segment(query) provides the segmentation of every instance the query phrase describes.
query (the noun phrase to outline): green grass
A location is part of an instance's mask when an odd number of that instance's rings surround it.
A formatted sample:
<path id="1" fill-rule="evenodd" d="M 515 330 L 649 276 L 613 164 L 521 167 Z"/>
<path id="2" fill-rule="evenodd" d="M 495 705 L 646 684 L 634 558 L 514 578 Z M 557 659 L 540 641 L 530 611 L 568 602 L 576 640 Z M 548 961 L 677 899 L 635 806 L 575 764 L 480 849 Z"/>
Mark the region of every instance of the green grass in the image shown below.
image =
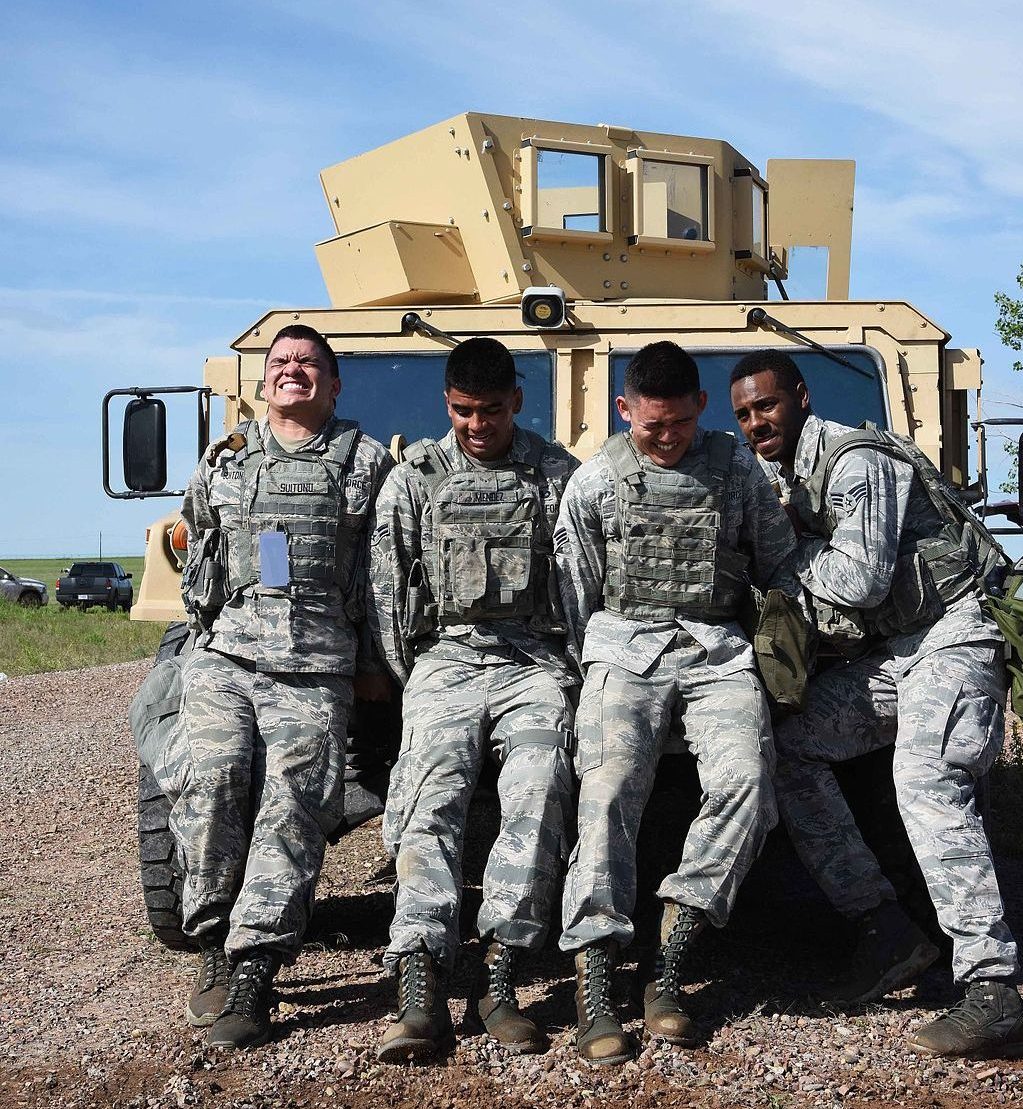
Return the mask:
<path id="1" fill-rule="evenodd" d="M 92 555 L 54 559 L 0 559 L 0 566 L 17 576 L 35 578 L 47 584 L 52 605 L 57 579 L 65 568 L 69 568 L 74 561 L 101 561 Z M 133 575 L 132 581 L 137 594 L 142 575 L 144 560 L 141 556 L 124 557 L 120 556 L 105 556 L 102 561 L 113 561 L 121 564 L 125 570 Z"/>
<path id="2" fill-rule="evenodd" d="M 25 608 L 5 600 L 0 600 L 0 671 L 10 676 L 53 671 L 81 669 L 93 666 L 153 657 L 165 630 L 163 623 L 130 622 L 127 614 L 96 608 L 83 612 L 77 609 L 63 609 L 52 600 L 44 608 Z M 13 572 L 42 576 L 19 568 L 21 563 L 30 560 L 13 560 L 0 564 Z M 51 560 L 38 560 L 35 565 L 48 565 Z M 116 560 L 128 569 L 128 560 Z"/>

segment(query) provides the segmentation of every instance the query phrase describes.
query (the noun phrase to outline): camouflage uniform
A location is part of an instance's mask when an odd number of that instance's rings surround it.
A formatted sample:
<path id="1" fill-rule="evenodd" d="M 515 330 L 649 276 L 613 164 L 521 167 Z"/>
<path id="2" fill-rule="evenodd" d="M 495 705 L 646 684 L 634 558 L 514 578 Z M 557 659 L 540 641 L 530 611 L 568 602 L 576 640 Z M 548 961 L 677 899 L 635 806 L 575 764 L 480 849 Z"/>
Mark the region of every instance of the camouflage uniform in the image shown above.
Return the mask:
<path id="1" fill-rule="evenodd" d="M 370 620 L 389 666 L 404 687 L 402 748 L 392 776 L 384 820 L 384 841 L 397 862 L 396 910 L 384 964 L 393 969 L 402 955 L 423 949 L 450 971 L 459 942 L 458 916 L 462 882 L 460 868 L 467 809 L 484 759 L 490 754 L 500 761 L 501 828 L 486 867 L 478 929 L 511 947 L 535 948 L 543 942 L 563 852 L 571 789 L 569 758 L 573 677 L 564 660 L 564 640 L 555 623 L 536 617 L 485 618 L 463 623 L 437 614 L 451 586 L 450 575 L 430 556 L 437 546 L 436 508 L 422 474 L 407 460 L 390 474 L 377 500 L 370 558 Z M 454 474 L 515 474 L 536 504 L 538 527 L 549 540 L 562 491 L 577 463 L 563 448 L 516 427 L 508 458 L 484 464 L 464 455 L 451 432 L 438 444 Z"/>
<path id="2" fill-rule="evenodd" d="M 182 722 L 175 742 L 185 749 L 166 759 L 177 781 L 161 783 L 175 800 L 170 822 L 184 866 L 183 929 L 199 938 L 230 926 L 225 949 L 235 961 L 255 947 L 273 950 L 284 962 L 295 959 L 307 924 L 327 836 L 335 830 L 343 813 L 344 747 L 353 673 L 374 670 L 371 641 L 363 629 L 366 525 L 372 500 L 392 462 L 382 446 L 361 434 L 346 464 L 335 458 L 342 425 L 332 417 L 316 436 L 291 453 L 277 442 L 265 421 L 248 425 L 247 444 L 240 452 L 212 449 L 191 478 L 182 509 L 194 553 L 211 529 L 220 529 L 228 599 L 208 632 L 202 634 L 185 668 Z M 290 585 L 275 588 L 260 584 L 258 532 L 273 527 L 287 534 Z"/>
<path id="3" fill-rule="evenodd" d="M 670 618 L 635 619 L 606 608 L 611 551 L 622 544 L 615 472 L 604 450 L 580 468 L 566 488 L 556 532 L 557 565 L 573 655 L 586 673 L 577 716 L 576 770 L 581 780 L 578 821 L 580 833 L 565 880 L 563 950 L 576 950 L 607 939 L 624 946 L 634 937 L 631 918 L 636 896 L 636 837 L 659 757 L 682 725 L 685 743 L 697 758 L 705 800 L 688 833 L 679 869 L 665 879 L 657 894 L 663 899 L 701 909 L 716 926 L 725 924 L 742 880 L 777 818 L 771 779 L 773 752 L 766 700 L 755 672 L 752 647 L 734 618 L 701 619 L 680 611 Z M 767 479 L 748 451 L 732 443 L 717 538 L 717 562 L 729 552 L 749 551 L 753 576 L 759 587 L 797 591 L 790 569 L 796 539 Z M 699 428 L 690 449 L 674 469 L 683 475 L 699 473 L 706 462 L 710 434 Z M 709 554 L 702 560 L 680 556 L 677 578 L 701 579 L 716 564 Z M 644 473 L 656 477 L 661 468 L 640 457 Z"/>
<path id="4" fill-rule="evenodd" d="M 1014 975 L 1017 967 L 1016 946 L 1006 925 L 988 841 L 975 805 L 975 782 L 992 764 L 1002 744 L 1006 690 L 1002 640 L 967 582 L 961 595 L 918 630 L 874 635 L 862 657 L 826 670 L 811 683 L 808 709 L 776 728 L 779 763 L 776 780 L 780 808 L 799 855 L 836 908 L 852 918 L 896 895 L 862 838 L 829 766 L 895 741 L 894 778 L 900 812 L 943 929 L 954 941 L 954 974 L 959 981 Z M 836 458 L 825 492 L 837 523 L 831 536 L 803 535 L 797 571 L 804 586 L 818 601 L 856 612 L 886 627 L 904 589 L 896 580 L 896 559 L 911 537 L 941 536 L 942 522 L 909 463 L 858 447 Z M 851 429 L 810 415 L 801 433 L 793 474 L 779 474 L 784 493 L 805 513 L 800 491 L 828 446 Z"/>

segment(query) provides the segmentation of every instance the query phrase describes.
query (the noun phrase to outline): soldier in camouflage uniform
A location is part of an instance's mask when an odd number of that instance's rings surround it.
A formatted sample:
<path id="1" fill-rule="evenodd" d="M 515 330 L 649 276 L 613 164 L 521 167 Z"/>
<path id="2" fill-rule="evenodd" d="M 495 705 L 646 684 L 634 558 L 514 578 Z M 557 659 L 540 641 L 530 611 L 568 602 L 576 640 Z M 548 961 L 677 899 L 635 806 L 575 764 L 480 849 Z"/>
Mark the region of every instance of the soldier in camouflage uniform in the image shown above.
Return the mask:
<path id="1" fill-rule="evenodd" d="M 378 1047 L 378 1057 L 390 1063 L 433 1055 L 451 1042 L 451 1026 L 444 986 L 457 954 L 462 850 L 469 802 L 487 755 L 499 760 L 500 831 L 486 866 L 478 928 L 490 945 L 469 1012 L 510 1051 L 543 1051 L 547 1038 L 517 1007 L 513 985 L 516 955 L 542 945 L 563 857 L 571 790 L 570 747 L 572 675 L 564 660 L 564 631 L 553 573 L 553 528 L 562 491 L 577 462 L 560 446 L 514 424 L 523 400 L 511 355 L 497 340 L 476 337 L 453 349 L 446 365 L 445 396 L 453 430 L 439 443 L 426 439 L 405 449 L 404 460 L 389 476 L 377 501 L 370 559 L 370 615 L 384 657 L 404 688 L 402 748 L 392 775 L 383 828 L 385 844 L 397 861 L 396 910 L 384 963 L 399 976 L 399 1014 Z"/>
<path id="2" fill-rule="evenodd" d="M 576 720 L 580 834 L 565 878 L 563 950 L 576 952 L 579 1052 L 592 1063 L 619 1063 L 633 1052 L 610 1003 L 610 974 L 616 950 L 633 939 L 631 916 L 636 899 L 636 835 L 667 738 L 684 727 L 684 743 L 696 757 L 705 800 L 689 831 L 678 870 L 666 878 L 657 893 L 664 903 L 658 959 L 644 986 L 645 1027 L 681 1046 L 694 1043 L 694 1025 L 683 1009 L 687 959 L 694 939 L 708 922 L 720 928 L 727 920 L 739 887 L 777 818 L 771 779 L 773 752 L 769 717 L 751 646 L 735 619 L 750 576 L 760 586 L 798 590 L 790 569 L 796 536 L 755 458 L 726 433 L 702 430 L 697 421 L 707 402 L 694 361 L 672 342 L 659 342 L 641 349 L 626 369 L 625 394 L 615 402 L 631 430 L 613 437 L 573 477 L 566 490 L 556 530 L 556 556 L 572 656 L 586 675 Z"/>
<path id="3" fill-rule="evenodd" d="M 178 779 L 160 783 L 175 801 L 169 822 L 184 866 L 183 928 L 203 949 L 203 965 L 186 1012 L 191 1024 L 209 1027 L 208 1043 L 225 1048 L 252 1048 L 269 1038 L 271 981 L 280 963 L 295 961 L 309 919 L 326 843 L 342 817 L 346 723 L 353 700 L 353 674 L 362 698 L 381 697 L 389 681 L 379 669 L 363 619 L 366 535 L 370 506 L 392 461 L 382 447 L 333 415 L 340 386 L 336 357 L 320 334 L 300 324 L 282 329 L 268 351 L 264 381 L 267 418 L 246 424 L 211 446 L 189 483 L 181 512 L 189 530 L 189 561 L 183 576 L 183 594 L 199 639 L 185 667 L 180 754 L 167 759 Z"/>
<path id="4" fill-rule="evenodd" d="M 988 840 L 975 804 L 976 781 L 991 767 L 1003 740 L 1006 691 L 1002 639 L 979 603 L 977 582 L 989 565 L 970 525 L 950 526 L 924 484 L 943 481 L 912 445 L 816 418 L 800 371 L 783 351 L 756 352 L 739 361 L 732 375 L 732 401 L 741 429 L 763 460 L 778 464 L 778 479 L 800 533 L 798 575 L 818 611 L 823 640 L 834 630 L 845 639 L 860 637 L 852 659 L 826 669 L 812 682 L 807 710 L 776 728 L 778 803 L 797 851 L 836 909 L 858 922 L 859 942 L 849 971 L 832 999 L 845 1005 L 869 1002 L 914 980 L 937 955 L 937 950 L 899 908 L 892 887 L 861 836 L 829 766 L 895 741 L 894 776 L 898 806 L 943 930 L 952 939 L 954 978 L 967 986 L 964 1001 L 910 1037 L 913 1049 L 936 1054 L 1023 1051 L 1023 1006 L 1013 983 L 1018 967 L 1016 945 L 1005 922 Z"/>

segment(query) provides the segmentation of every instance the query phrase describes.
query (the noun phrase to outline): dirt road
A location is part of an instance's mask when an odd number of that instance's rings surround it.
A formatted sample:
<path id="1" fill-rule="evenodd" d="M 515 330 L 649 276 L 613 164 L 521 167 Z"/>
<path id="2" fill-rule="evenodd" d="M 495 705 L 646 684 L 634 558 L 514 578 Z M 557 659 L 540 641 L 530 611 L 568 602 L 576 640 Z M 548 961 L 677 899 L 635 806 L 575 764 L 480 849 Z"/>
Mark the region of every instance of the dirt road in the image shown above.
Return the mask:
<path id="1" fill-rule="evenodd" d="M 136 762 L 126 721 L 126 705 L 149 665 L 132 664 L 0 681 L 0 1105 L 137 1109 L 416 1106 L 426 1109 L 476 1109 L 480 1103 L 525 1106 L 824 1105 L 970 1106 L 1023 1101 L 1023 1062 L 945 1062 L 915 1057 L 901 1046 L 905 1032 L 953 1000 L 947 968 L 933 971 L 920 987 L 856 1017 L 835 1016 L 808 1000 L 813 984 L 835 969 L 848 947 L 849 933 L 820 903 L 810 886 L 776 862 L 783 845 L 773 844 L 748 885 L 732 927 L 707 939 L 694 972 L 693 1011 L 705 1036 L 704 1047 L 688 1052 L 652 1045 L 626 1067 L 598 1070 L 580 1064 L 573 1051 L 571 963 L 551 947 L 535 962 L 524 1000 L 552 1033 L 553 1047 L 546 1056 L 512 1059 L 481 1037 L 462 1037 L 456 1054 L 439 1066 L 392 1068 L 377 1066 L 372 1050 L 393 1005 L 393 987 L 379 967 L 391 906 L 386 880 L 371 881 L 385 863 L 376 822 L 354 833 L 329 852 L 313 934 L 301 960 L 279 977 L 279 1006 L 272 1043 L 244 1057 L 212 1055 L 181 1015 L 193 973 L 193 959 L 164 951 L 148 929 L 138 891 L 135 820 Z M 492 801 L 476 805 L 467 869 L 470 883 L 479 882 L 481 847 L 495 818 Z M 453 988 L 453 1012 L 458 1021 L 479 948 L 468 943 Z M 1001 871 L 1019 935 L 1019 866 Z M 476 887 L 466 894 L 466 934 L 470 934 Z M 676 798 L 666 798 L 665 813 L 677 810 Z"/>

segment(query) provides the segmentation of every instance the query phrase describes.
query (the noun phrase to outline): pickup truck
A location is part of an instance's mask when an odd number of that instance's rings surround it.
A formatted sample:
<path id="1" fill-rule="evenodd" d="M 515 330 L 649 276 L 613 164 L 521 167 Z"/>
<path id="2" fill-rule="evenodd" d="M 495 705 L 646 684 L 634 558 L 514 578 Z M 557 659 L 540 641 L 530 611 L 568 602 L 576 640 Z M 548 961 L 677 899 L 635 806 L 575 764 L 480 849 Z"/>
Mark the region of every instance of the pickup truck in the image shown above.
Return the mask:
<path id="1" fill-rule="evenodd" d="M 46 584 L 37 579 L 20 577 L 0 566 L 0 596 L 26 607 L 39 607 L 48 604 L 48 596 Z"/>
<path id="2" fill-rule="evenodd" d="M 56 582 L 56 600 L 64 608 L 77 606 L 85 609 L 93 605 L 103 605 L 113 612 L 119 607 L 126 612 L 131 608 L 133 597 L 132 575 L 124 570 L 117 562 L 75 562 Z"/>

